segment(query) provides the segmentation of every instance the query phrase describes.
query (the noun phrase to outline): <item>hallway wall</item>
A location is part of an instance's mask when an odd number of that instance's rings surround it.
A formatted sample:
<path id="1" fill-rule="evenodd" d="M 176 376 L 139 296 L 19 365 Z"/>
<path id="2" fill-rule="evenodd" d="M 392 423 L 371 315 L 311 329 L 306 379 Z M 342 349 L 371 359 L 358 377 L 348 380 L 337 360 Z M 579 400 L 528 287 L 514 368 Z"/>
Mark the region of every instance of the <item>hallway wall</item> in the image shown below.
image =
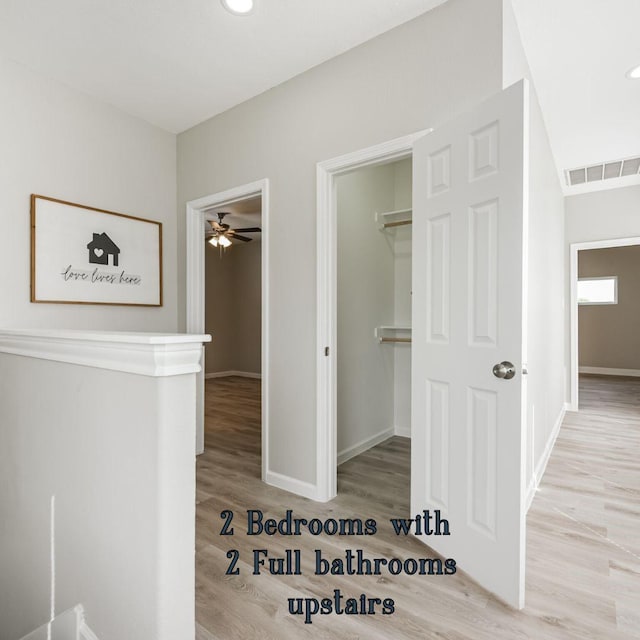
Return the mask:
<path id="1" fill-rule="evenodd" d="M 528 196 L 525 203 L 526 217 L 525 237 L 527 241 L 527 273 L 524 281 L 528 313 L 525 319 L 525 342 L 522 356 L 529 368 L 524 388 L 527 397 L 526 466 L 527 501 L 531 501 L 536 487 L 540 481 L 562 422 L 567 398 L 566 375 L 568 357 L 565 347 L 564 322 L 567 309 L 562 274 L 564 266 L 564 229 L 565 203 L 546 127 L 510 0 L 504 0 L 503 25 L 504 50 L 503 63 L 503 78 L 505 88 L 524 77 L 529 81 L 528 130 L 525 135 L 529 143 L 527 182 Z"/>
<path id="2" fill-rule="evenodd" d="M 176 276 L 176 163 L 175 136 L 52 80 L 46 78 L 0 56 L 0 141 L 0 220 L 3 232 L 0 236 L 0 294 L 0 327 L 175 331 L 177 327 Z M 92 305 L 40 304 L 30 303 L 30 197 L 32 193 L 159 221 L 163 223 L 164 307 L 156 308 Z"/>
<path id="3" fill-rule="evenodd" d="M 178 185 L 180 290 L 184 289 L 184 202 L 266 177 L 270 180 L 270 223 L 278 232 L 278 241 L 270 247 L 270 379 L 269 415 L 270 433 L 268 469 L 280 483 L 313 496 L 316 480 L 316 163 L 340 155 L 439 124 L 501 89 L 501 0 L 450 0 L 434 10 L 314 68 L 178 136 Z M 184 308 L 184 297 L 180 297 L 179 308 Z"/>

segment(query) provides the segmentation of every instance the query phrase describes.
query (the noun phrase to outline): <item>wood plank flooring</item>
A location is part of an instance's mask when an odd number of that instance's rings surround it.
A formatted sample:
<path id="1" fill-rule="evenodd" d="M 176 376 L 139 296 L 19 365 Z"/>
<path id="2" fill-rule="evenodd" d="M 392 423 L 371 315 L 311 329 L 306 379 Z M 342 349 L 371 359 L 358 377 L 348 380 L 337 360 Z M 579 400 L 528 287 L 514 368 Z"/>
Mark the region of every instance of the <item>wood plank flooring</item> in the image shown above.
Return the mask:
<path id="1" fill-rule="evenodd" d="M 319 504 L 263 484 L 260 479 L 260 382 L 237 377 L 207 381 L 205 453 L 197 459 L 196 607 L 197 640 L 332 639 L 560 640 L 565 639 L 598 640 L 640 638 L 640 380 L 610 380 L 589 377 L 581 380 L 582 412 L 567 414 L 544 478 L 528 516 L 526 608 L 519 612 L 507 608 L 460 572 L 452 576 L 313 576 L 314 549 L 320 549 L 324 557 L 344 557 L 345 550 L 362 548 L 367 557 L 404 558 L 432 556 L 429 549 L 414 539 L 395 536 L 388 519 L 409 513 L 409 439 L 392 438 L 339 467 L 339 496 L 328 504 Z M 282 518 L 288 508 L 301 518 L 375 518 L 380 527 L 376 536 L 246 536 L 246 509 L 263 509 L 265 517 Z M 394 615 L 315 615 L 311 625 L 288 612 L 287 598 L 330 597 L 337 588 L 347 597 L 393 597 L 396 607 Z M 302 576 L 252 575 L 252 549 L 267 549 L 270 555 L 282 556 L 287 548 L 302 549 Z M 222 510 L 235 511 L 235 536 L 220 536 Z M 225 576 L 230 549 L 240 551 L 239 576 Z"/>

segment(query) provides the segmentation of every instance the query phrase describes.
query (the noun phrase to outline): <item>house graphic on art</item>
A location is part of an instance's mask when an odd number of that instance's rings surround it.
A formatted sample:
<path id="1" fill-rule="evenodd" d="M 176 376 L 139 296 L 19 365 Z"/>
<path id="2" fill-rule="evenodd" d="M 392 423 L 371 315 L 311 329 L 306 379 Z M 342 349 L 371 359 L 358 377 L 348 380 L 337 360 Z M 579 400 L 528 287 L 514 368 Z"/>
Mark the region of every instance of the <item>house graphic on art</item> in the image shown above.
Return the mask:
<path id="1" fill-rule="evenodd" d="M 93 233 L 93 240 L 86 245 L 89 252 L 89 264 L 109 265 L 111 256 L 111 265 L 117 267 L 119 258 L 120 250 L 119 248 L 106 233 Z"/>

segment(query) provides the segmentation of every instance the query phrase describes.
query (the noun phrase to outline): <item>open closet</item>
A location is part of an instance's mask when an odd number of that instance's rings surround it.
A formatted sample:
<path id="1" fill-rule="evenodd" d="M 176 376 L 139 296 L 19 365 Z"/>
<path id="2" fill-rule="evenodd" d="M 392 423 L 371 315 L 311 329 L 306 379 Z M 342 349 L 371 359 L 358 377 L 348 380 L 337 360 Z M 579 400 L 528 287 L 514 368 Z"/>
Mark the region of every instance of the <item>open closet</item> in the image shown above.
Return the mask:
<path id="1" fill-rule="evenodd" d="M 411 330 L 412 160 L 408 157 L 391 163 L 363 168 L 338 177 L 336 181 L 337 213 L 337 460 L 339 465 L 395 435 L 410 437 L 411 410 Z"/>

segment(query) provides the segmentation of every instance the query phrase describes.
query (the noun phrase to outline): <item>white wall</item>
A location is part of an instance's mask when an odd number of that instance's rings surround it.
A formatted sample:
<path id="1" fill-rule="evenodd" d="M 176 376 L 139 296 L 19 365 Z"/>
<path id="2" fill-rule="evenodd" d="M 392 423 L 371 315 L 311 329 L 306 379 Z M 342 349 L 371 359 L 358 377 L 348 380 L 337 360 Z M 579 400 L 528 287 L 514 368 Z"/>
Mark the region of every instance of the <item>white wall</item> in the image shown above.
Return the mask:
<path id="1" fill-rule="evenodd" d="M 505 89 L 525 77 L 532 83 L 532 77 L 524 49 L 519 29 L 513 8 L 512 0 L 503 0 L 502 21 L 502 30 L 503 52 L 502 63 L 503 85 Z"/>
<path id="2" fill-rule="evenodd" d="M 175 136 L 53 81 L 44 78 L 0 56 L 0 221 L 3 231 L 0 237 L 0 292 L 3 303 L 0 307 L 0 327 L 21 327 L 89 328 L 158 331 L 176 330 L 176 181 Z M 115 307 L 87 305 L 34 304 L 29 302 L 30 268 L 30 232 L 29 197 L 33 193 L 163 222 L 164 308 Z"/>
<path id="3" fill-rule="evenodd" d="M 568 389 L 565 385 L 568 362 L 566 358 L 564 325 L 569 306 L 565 293 L 563 273 L 564 261 L 564 199 L 537 99 L 534 94 L 532 98 L 530 142 L 530 169 L 528 298 L 529 302 L 527 359 L 529 374 L 527 378 L 529 442 L 528 470 L 530 483 L 539 483 L 564 415 L 564 407 L 568 397 Z"/>
<path id="4" fill-rule="evenodd" d="M 246 244 L 237 244 L 222 253 L 207 245 L 205 249 L 205 332 L 214 336 L 212 342 L 206 345 L 206 374 L 233 371 L 261 374 L 261 242 L 255 241 Z"/>
<path id="5" fill-rule="evenodd" d="M 640 185 L 614 189 L 566 197 L 566 220 L 565 231 L 567 245 L 584 242 L 640 236 Z"/>
<path id="6" fill-rule="evenodd" d="M 505 0 L 503 18 L 504 57 L 503 70 L 505 87 L 524 77 L 530 81 L 529 180 L 528 223 L 528 307 L 526 335 L 527 344 L 523 359 L 527 362 L 529 373 L 525 381 L 527 394 L 527 411 L 526 476 L 531 498 L 533 489 L 540 480 L 563 416 L 568 391 L 565 385 L 565 374 L 568 362 L 563 328 L 568 307 L 565 300 L 564 279 L 564 200 L 544 121 L 521 42 L 520 36 L 510 0 Z"/>
<path id="7" fill-rule="evenodd" d="M 80 603 L 85 607 L 88 623 L 101 640 L 169 640 L 194 637 L 195 578 L 193 556 L 195 536 L 195 374 L 154 377 L 0 353 L 0 568 L 0 640 L 16 640 L 49 620 L 52 600 L 57 614 Z M 110 363 L 117 359 L 105 344 L 95 350 Z M 50 591 L 52 543 L 55 557 L 54 592 Z M 149 361 L 171 363 L 165 352 L 153 354 Z M 51 496 L 55 497 L 54 533 L 51 537 Z M 65 350 L 54 340 L 56 355 Z"/>
<path id="8" fill-rule="evenodd" d="M 271 228 L 277 230 L 278 239 L 270 249 L 270 326 L 269 471 L 315 485 L 316 479 L 316 199 L 315 171 L 317 162 L 439 124 L 501 89 L 501 0 L 451 0 L 436 9 L 299 76 L 178 136 L 179 282 L 184 283 L 184 206 L 187 201 L 263 178 L 270 178 Z M 184 295 L 179 302 L 183 325 Z"/>
<path id="9" fill-rule="evenodd" d="M 126 330 L 173 331 L 177 328 L 176 285 L 176 156 L 174 136 L 0 57 L 0 273 L 0 327 L 29 328 L 80 328 Z M 49 363 L 35 368 L 22 357 L 2 356 L 0 366 L 2 421 L 0 432 L 0 530 L 2 558 L 0 576 L 0 639 L 14 640 L 49 619 L 49 500 L 56 493 L 58 543 L 57 548 L 58 612 L 83 601 L 102 640 L 129 637 L 134 627 L 138 638 L 158 638 L 159 608 L 149 597 L 149 590 L 157 587 L 159 564 L 158 478 L 158 417 L 152 406 L 159 382 L 118 380 L 110 372 L 89 373 L 86 367 L 57 368 Z M 158 308 L 30 303 L 30 196 L 34 193 L 163 222 L 164 307 Z M 180 551 L 165 560 L 181 559 Z M 188 406 L 182 419 L 188 420 Z"/>

